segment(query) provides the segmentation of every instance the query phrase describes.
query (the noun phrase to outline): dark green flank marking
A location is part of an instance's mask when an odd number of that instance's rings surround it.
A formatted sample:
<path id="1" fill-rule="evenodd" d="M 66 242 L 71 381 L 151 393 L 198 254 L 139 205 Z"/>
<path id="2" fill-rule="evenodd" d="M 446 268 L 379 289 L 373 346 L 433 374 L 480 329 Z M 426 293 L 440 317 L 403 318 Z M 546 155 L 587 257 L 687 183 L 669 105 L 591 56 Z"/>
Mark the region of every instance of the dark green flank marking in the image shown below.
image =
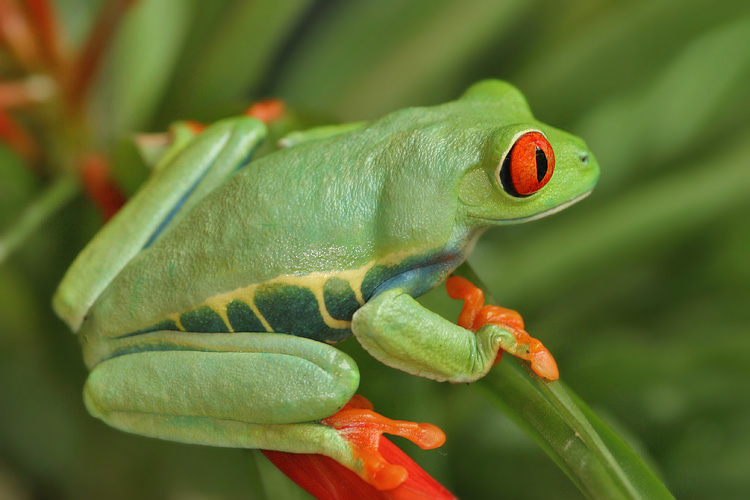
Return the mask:
<path id="1" fill-rule="evenodd" d="M 185 331 L 192 332 L 221 333 L 230 332 L 220 315 L 208 306 L 204 306 L 184 313 L 180 316 L 180 320 Z"/>
<path id="2" fill-rule="evenodd" d="M 240 300 L 235 300 L 227 305 L 227 317 L 232 327 L 235 332 L 265 332 L 266 330 L 262 323 L 253 312 L 248 304 Z"/>
<path id="3" fill-rule="evenodd" d="M 309 288 L 281 283 L 260 284 L 255 292 L 254 305 L 274 332 L 291 334 L 320 341 L 337 342 L 351 336 L 351 329 L 330 328 L 324 321 L 315 295 Z M 323 288 L 324 307 L 333 319 L 341 321 L 351 321 L 353 314 L 361 307 L 349 282 L 334 276 L 326 281 Z M 367 272 L 362 285 L 362 296 L 366 302 L 378 287 L 389 280 L 413 269 L 430 269 L 435 256 L 428 254 L 410 257 L 399 263 L 391 266 L 375 265 Z M 208 306 L 201 306 L 180 314 L 181 325 L 186 332 L 218 333 L 229 332 L 229 328 L 218 313 Z M 227 319 L 234 332 L 266 332 L 266 328 L 247 303 L 238 298 L 227 304 Z M 161 330 L 180 330 L 173 320 L 164 320 L 154 325 L 123 336 L 123 337 Z M 396 286 L 410 286 L 408 279 Z"/>
<path id="4" fill-rule="evenodd" d="M 271 284 L 260 287 L 255 294 L 255 305 L 274 331 L 280 333 L 287 333 L 320 341 L 339 341 L 351 335 L 351 331 L 347 329 L 334 329 L 326 325 L 321 315 L 316 298 L 312 291 L 307 288 L 282 284 Z"/>
<path id="5" fill-rule="evenodd" d="M 357 300 L 354 292 L 348 282 L 339 278 L 333 277 L 326 281 L 324 288 L 324 300 L 326 308 L 329 314 L 335 319 L 347 321 L 351 321 L 353 314 L 360 306 Z"/>

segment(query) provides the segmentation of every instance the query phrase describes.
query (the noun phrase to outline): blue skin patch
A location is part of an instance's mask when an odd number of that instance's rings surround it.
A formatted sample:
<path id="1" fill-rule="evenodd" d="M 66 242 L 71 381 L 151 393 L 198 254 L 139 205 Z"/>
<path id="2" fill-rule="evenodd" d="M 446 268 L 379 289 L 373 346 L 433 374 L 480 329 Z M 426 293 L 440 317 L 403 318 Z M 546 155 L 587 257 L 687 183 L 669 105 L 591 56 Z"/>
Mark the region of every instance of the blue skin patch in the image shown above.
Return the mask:
<path id="1" fill-rule="evenodd" d="M 283 284 L 267 284 L 256 291 L 254 303 L 274 332 L 304 337 L 319 341 L 337 342 L 351 336 L 351 330 L 332 328 L 326 325 L 321 315 L 315 295 L 308 288 Z M 375 266 L 368 271 L 362 283 L 362 294 L 366 301 L 388 290 L 399 290 L 414 297 L 424 294 L 442 282 L 465 259 L 465 253 L 458 251 L 454 253 L 445 251 L 412 257 L 394 266 Z M 324 285 L 324 301 L 327 312 L 335 319 L 349 321 L 360 306 L 348 282 L 332 276 Z M 186 331 L 211 333 L 228 331 L 226 325 L 216 312 L 207 307 L 201 307 L 182 314 L 180 319 Z M 265 328 L 248 304 L 239 300 L 235 300 L 227 305 L 227 318 L 235 332 L 266 332 Z M 170 320 L 139 331 L 120 336 L 120 338 L 158 330 L 178 330 L 176 324 Z"/>
<path id="2" fill-rule="evenodd" d="M 466 245 L 458 242 L 428 254 L 410 258 L 396 266 L 388 268 L 377 266 L 373 267 L 365 277 L 362 292 L 367 301 L 388 290 L 399 290 L 413 297 L 417 297 L 424 294 L 441 283 L 466 258 L 465 249 Z"/>
<path id="3" fill-rule="evenodd" d="M 435 264 L 411 269 L 389 279 L 376 288 L 370 298 L 371 299 L 384 292 L 390 290 L 399 290 L 413 297 L 419 297 L 434 288 L 446 278 L 461 261 L 457 259 L 453 259 Z"/>
<path id="4" fill-rule="evenodd" d="M 187 199 L 193 192 L 198 184 L 206 174 L 205 172 L 193 185 L 173 208 L 164 220 L 160 224 L 143 247 L 144 250 L 154 243 L 157 238 L 168 225 L 169 223 L 182 207 Z"/>
<path id="5" fill-rule="evenodd" d="M 203 172 L 190 188 L 183 196 L 159 225 L 147 241 L 142 250 L 147 248 L 152 245 L 163 231 L 169 224 L 174 217 L 180 210 L 186 201 L 192 194 L 200 183 L 211 169 L 213 165 L 213 161 Z M 257 148 L 257 144 L 249 153 L 249 154 L 238 163 L 238 167 L 233 171 L 231 175 L 245 166 L 250 162 Z"/>
<path id="6" fill-rule="evenodd" d="M 178 331 L 179 329 L 176 324 L 173 320 L 164 320 L 152 326 L 122 335 L 115 338 L 124 338 L 141 334 L 164 330 L 169 330 Z"/>

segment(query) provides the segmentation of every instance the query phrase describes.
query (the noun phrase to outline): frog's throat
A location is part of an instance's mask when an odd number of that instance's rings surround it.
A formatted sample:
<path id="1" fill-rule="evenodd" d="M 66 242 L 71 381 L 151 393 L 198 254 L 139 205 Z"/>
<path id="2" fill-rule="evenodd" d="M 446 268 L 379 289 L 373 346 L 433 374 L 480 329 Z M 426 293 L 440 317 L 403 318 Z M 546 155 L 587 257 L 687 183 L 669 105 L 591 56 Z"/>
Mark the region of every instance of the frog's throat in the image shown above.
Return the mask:
<path id="1" fill-rule="evenodd" d="M 496 223 L 502 223 L 515 224 L 533 221 L 559 212 L 585 198 L 592 193 L 593 188 L 577 196 L 550 209 L 524 218 L 512 219 L 494 219 L 479 217 L 471 217 L 478 220 L 490 221 Z"/>

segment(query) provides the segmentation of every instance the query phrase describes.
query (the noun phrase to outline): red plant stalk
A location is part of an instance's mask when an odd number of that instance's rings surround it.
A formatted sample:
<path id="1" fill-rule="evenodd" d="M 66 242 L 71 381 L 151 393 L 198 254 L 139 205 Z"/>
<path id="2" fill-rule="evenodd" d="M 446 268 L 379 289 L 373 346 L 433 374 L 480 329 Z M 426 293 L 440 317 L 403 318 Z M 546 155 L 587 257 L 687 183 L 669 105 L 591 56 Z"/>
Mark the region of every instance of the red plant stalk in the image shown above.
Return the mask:
<path id="1" fill-rule="evenodd" d="M 25 0 L 26 9 L 30 25 L 35 31 L 42 52 L 49 66 L 56 71 L 61 69 L 63 56 L 63 48 L 57 16 L 49 0 Z"/>
<path id="2" fill-rule="evenodd" d="M 85 192 L 97 207 L 106 221 L 110 219 L 125 203 L 126 199 L 111 177 L 109 163 L 103 155 L 91 154 L 82 161 L 80 168 L 80 176 L 82 185 Z"/>
<path id="3" fill-rule="evenodd" d="M 36 38 L 24 14 L 20 8 L 16 0 L 0 0 L 0 42 L 3 42 L 8 48 L 13 57 L 28 71 L 33 71 L 38 68 L 40 58 L 39 49 L 36 44 Z"/>
<path id="4" fill-rule="evenodd" d="M 85 96 L 90 86 L 114 35 L 124 14 L 138 0 L 111 0 L 100 15 L 96 24 L 73 66 L 69 91 L 70 102 L 74 107 L 80 104 Z"/>
<path id="5" fill-rule="evenodd" d="M 6 144 L 17 153 L 26 160 L 31 161 L 37 157 L 38 151 L 34 140 L 28 132 L 8 113 L 0 106 L 0 141 Z"/>
<path id="6" fill-rule="evenodd" d="M 456 500 L 456 497 L 420 467 L 407 455 L 388 439 L 381 436 L 378 450 L 389 463 L 405 467 L 408 472 L 408 479 L 395 489 L 383 491 L 378 490 L 363 480 L 353 472 L 326 456 L 310 454 L 297 454 L 264 450 L 263 452 L 270 461 L 292 480 L 319 500 Z"/>

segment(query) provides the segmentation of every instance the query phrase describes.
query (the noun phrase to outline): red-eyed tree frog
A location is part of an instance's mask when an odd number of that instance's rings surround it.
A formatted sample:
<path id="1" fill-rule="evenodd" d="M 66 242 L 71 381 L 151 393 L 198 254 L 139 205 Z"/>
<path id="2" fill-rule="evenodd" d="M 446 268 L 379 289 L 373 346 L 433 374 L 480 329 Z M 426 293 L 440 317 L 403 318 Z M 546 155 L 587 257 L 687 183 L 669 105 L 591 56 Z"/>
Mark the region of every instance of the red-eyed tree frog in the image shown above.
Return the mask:
<path id="1" fill-rule="evenodd" d="M 482 298 L 468 282 L 453 280 L 448 292 L 467 303 L 458 326 L 421 306 L 413 299 L 441 283 L 464 261 L 485 228 L 533 220 L 561 210 L 590 193 L 598 177 L 598 164 L 581 139 L 534 120 L 522 93 L 502 81 L 484 81 L 471 86 L 460 99 L 439 106 L 402 109 L 375 121 L 316 128 L 288 135 L 274 152 L 253 160 L 253 152 L 265 141 L 266 127 L 262 121 L 246 116 L 219 121 L 199 133 L 184 133 L 163 156 L 151 178 L 78 256 L 62 281 L 54 300 L 55 310 L 78 335 L 89 372 L 83 395 L 89 412 L 114 427 L 137 434 L 190 443 L 328 455 L 381 490 L 395 487 L 405 479 L 403 468 L 388 464 L 377 452 L 377 441 L 357 434 L 357 422 L 368 422 L 385 432 L 404 435 L 426 448 L 439 446 L 445 437 L 433 425 L 385 420 L 357 399 L 343 409 L 356 392 L 360 375 L 354 360 L 331 345 L 353 335 L 372 356 L 389 366 L 438 381 L 471 382 L 487 374 L 502 349 L 528 360 L 541 377 L 557 378 L 554 360 L 539 342 L 525 334 L 520 317 L 507 310 L 480 308 Z"/>

